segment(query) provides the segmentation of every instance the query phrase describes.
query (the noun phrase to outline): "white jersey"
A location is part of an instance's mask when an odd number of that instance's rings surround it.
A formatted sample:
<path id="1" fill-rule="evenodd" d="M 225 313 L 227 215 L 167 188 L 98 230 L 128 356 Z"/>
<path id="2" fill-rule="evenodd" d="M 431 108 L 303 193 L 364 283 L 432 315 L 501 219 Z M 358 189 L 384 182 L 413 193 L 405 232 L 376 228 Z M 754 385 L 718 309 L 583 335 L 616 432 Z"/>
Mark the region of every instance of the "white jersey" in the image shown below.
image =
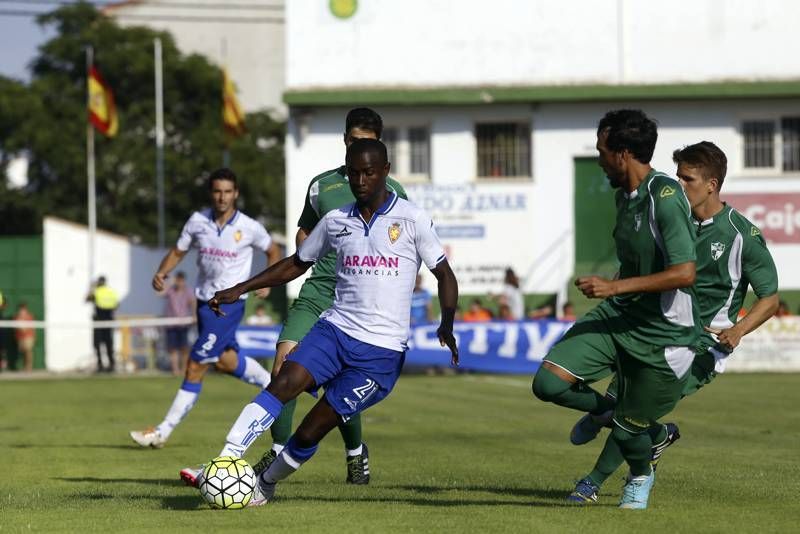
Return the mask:
<path id="1" fill-rule="evenodd" d="M 252 248 L 266 251 L 272 243 L 271 237 L 261 224 L 237 210 L 229 221 L 222 228 L 218 227 L 214 219 L 213 210 L 207 209 L 202 211 L 194 212 L 184 226 L 176 245 L 177 249 L 186 252 L 192 247 L 198 248 L 198 278 L 194 295 L 201 301 L 207 301 L 213 297 L 216 292 L 233 286 L 250 278 L 252 264 Z"/>
<path id="2" fill-rule="evenodd" d="M 417 274 L 422 260 L 431 270 L 445 259 L 444 250 L 433 228 L 432 220 L 422 209 L 392 193 L 387 201 L 375 213 L 369 223 L 365 222 L 353 203 L 326 213 L 296 253 L 301 261 L 310 262 L 322 257 L 331 250 L 336 252 L 336 287 L 333 305 L 320 316 L 360 341 L 392 350 L 406 351 L 409 330 L 411 298 Z"/>

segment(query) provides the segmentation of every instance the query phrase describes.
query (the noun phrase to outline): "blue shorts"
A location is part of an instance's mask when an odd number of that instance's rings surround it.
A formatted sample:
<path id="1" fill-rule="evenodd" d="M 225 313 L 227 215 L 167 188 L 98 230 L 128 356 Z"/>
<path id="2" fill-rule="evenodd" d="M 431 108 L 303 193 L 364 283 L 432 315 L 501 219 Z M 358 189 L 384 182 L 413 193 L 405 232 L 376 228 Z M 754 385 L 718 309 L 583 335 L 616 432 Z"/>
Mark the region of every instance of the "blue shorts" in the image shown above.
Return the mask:
<path id="1" fill-rule="evenodd" d="M 219 307 L 226 315 L 218 317 L 204 301 L 197 301 L 197 319 L 198 337 L 191 350 L 190 358 L 197 363 L 212 363 L 218 361 L 222 353 L 229 349 L 240 351 L 235 336 L 237 328 L 244 314 L 245 300 L 240 300 L 231 304 L 223 304 Z"/>
<path id="2" fill-rule="evenodd" d="M 345 420 L 377 403 L 390 393 L 399 377 L 404 361 L 405 353 L 380 347 L 357 340 L 325 320 L 319 320 L 301 341 L 294 352 L 289 354 L 287 359 L 303 366 L 312 376 L 317 384 L 313 388 L 324 387 L 326 400 L 340 416 Z"/>
<path id="3" fill-rule="evenodd" d="M 188 327 L 182 326 L 178 326 L 174 327 L 166 327 L 166 345 L 168 351 L 178 350 L 188 346 Z"/>

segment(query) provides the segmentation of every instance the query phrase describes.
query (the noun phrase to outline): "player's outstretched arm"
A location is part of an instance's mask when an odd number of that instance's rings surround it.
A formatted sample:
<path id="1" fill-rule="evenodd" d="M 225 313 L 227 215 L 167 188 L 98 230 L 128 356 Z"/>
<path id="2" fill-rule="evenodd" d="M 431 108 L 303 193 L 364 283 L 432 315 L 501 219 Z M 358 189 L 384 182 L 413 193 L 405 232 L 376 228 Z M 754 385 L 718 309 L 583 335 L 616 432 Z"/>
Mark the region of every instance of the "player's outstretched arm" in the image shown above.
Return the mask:
<path id="1" fill-rule="evenodd" d="M 717 335 L 719 344 L 732 352 L 740 342 L 741 338 L 760 327 L 765 322 L 774 315 L 779 306 L 779 295 L 776 293 L 772 295 L 758 299 L 748 312 L 746 316 L 736 323 L 733 327 L 722 330 L 709 327 L 705 327 L 705 330 Z"/>
<path id="2" fill-rule="evenodd" d="M 168 275 L 180 262 L 186 254 L 188 252 L 180 250 L 176 247 L 172 247 L 162 260 L 152 280 L 152 287 L 158 292 L 165 291 L 164 282 L 168 276 Z"/>
<path id="3" fill-rule="evenodd" d="M 451 364 L 457 366 L 459 362 L 458 348 L 453 333 L 453 325 L 458 298 L 458 286 L 456 278 L 447 260 L 445 258 L 431 271 L 437 279 L 438 283 L 438 295 L 440 302 L 442 316 L 439 328 L 437 330 L 438 337 L 442 346 L 447 346 L 451 352 Z"/>
<path id="4" fill-rule="evenodd" d="M 219 304 L 232 303 L 239 299 L 243 294 L 257 289 L 282 285 L 303 275 L 313 263 L 301 261 L 295 254 L 280 261 L 246 281 L 224 290 L 216 292 L 214 296 L 208 303 L 212 310 L 219 314 Z"/>
<path id="5" fill-rule="evenodd" d="M 587 298 L 605 298 L 625 293 L 662 292 L 692 286 L 695 282 L 696 275 L 695 262 L 686 262 L 667 267 L 664 271 L 649 275 L 611 280 L 595 276 L 581 277 L 576 280 L 575 284 Z"/>

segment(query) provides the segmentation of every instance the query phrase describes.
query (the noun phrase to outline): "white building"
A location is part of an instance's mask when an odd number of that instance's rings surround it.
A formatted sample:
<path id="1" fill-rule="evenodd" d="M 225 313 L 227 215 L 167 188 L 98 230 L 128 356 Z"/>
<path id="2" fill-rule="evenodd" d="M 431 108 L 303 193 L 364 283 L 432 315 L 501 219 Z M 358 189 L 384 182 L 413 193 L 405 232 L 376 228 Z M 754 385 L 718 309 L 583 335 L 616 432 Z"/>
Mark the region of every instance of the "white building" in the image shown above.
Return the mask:
<path id="1" fill-rule="evenodd" d="M 702 140 L 714 141 L 728 154 L 729 166 L 724 195 L 763 229 L 779 267 L 782 289 L 800 289 L 800 271 L 788 267 L 800 261 L 800 48 L 794 35 L 800 4 L 790 0 L 675 0 L 669 3 L 622 0 L 497 0 L 491 3 L 442 0 L 384 0 L 356 1 L 295 0 L 286 4 L 286 101 L 290 112 L 287 142 L 287 231 L 295 229 L 310 178 L 343 162 L 342 130 L 347 109 L 361 105 L 371 106 L 383 115 L 394 174 L 407 188 L 411 199 L 432 211 L 465 295 L 499 290 L 504 268 L 510 265 L 523 278 L 525 293 L 562 293 L 575 273 L 605 272 L 613 261 L 609 215 L 614 211 L 605 178 L 593 162 L 596 124 L 608 109 L 639 107 L 660 122 L 659 139 L 653 166 L 672 173 L 672 150 Z"/>
<path id="2" fill-rule="evenodd" d="M 251 0 L 232 2 L 225 0 L 194 0 L 187 2 L 172 0 L 127 0 L 105 5 L 103 12 L 125 26 L 145 26 L 158 30 L 168 31 L 174 36 L 178 49 L 187 54 L 196 53 L 205 56 L 221 67 L 226 66 L 237 87 L 241 106 L 248 112 L 265 109 L 272 110 L 279 117 L 285 117 L 286 110 L 281 98 L 284 88 L 284 0 Z"/>

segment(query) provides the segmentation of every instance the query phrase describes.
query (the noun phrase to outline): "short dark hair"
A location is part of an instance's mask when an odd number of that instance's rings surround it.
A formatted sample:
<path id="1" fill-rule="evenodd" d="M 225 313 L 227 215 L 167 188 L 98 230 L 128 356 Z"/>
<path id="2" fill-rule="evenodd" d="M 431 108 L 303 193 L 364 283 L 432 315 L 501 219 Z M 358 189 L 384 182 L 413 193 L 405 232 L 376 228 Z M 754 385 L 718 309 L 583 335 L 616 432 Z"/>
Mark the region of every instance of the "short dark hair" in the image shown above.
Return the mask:
<path id="1" fill-rule="evenodd" d="M 683 164 L 687 166 L 700 169 L 703 176 L 706 181 L 715 178 L 718 180 L 718 190 L 721 190 L 727 171 L 727 158 L 723 151 L 713 143 L 708 141 L 702 141 L 695 144 L 686 146 L 681 149 L 676 149 L 673 153 L 673 162 L 677 165 Z"/>
<path id="2" fill-rule="evenodd" d="M 598 124 L 597 135 L 607 130 L 608 134 L 606 141 L 607 147 L 614 152 L 629 151 L 637 161 L 647 164 L 651 161 L 655 149 L 657 138 L 657 123 L 640 110 L 623 109 L 608 111 Z"/>
<path id="3" fill-rule="evenodd" d="M 355 140 L 347 149 L 346 156 L 346 161 L 350 162 L 352 158 L 358 155 L 369 152 L 374 153 L 381 157 L 384 164 L 388 162 L 388 158 L 387 149 L 384 143 L 375 139 L 364 138 Z"/>
<path id="4" fill-rule="evenodd" d="M 176 274 L 176 278 L 185 279 L 186 275 L 185 276 L 185 272 L 181 271 L 178 271 Z"/>
<path id="5" fill-rule="evenodd" d="M 214 181 L 219 180 L 227 180 L 233 182 L 235 189 L 238 189 L 237 177 L 233 171 L 228 168 L 225 167 L 214 170 L 209 176 L 208 181 L 208 188 L 212 189 Z"/>
<path id="6" fill-rule="evenodd" d="M 378 139 L 380 139 L 383 131 L 383 124 L 381 116 L 372 109 L 364 107 L 359 107 L 349 111 L 346 117 L 346 123 L 345 134 L 349 133 L 351 129 L 356 128 L 368 130 L 375 133 Z"/>

